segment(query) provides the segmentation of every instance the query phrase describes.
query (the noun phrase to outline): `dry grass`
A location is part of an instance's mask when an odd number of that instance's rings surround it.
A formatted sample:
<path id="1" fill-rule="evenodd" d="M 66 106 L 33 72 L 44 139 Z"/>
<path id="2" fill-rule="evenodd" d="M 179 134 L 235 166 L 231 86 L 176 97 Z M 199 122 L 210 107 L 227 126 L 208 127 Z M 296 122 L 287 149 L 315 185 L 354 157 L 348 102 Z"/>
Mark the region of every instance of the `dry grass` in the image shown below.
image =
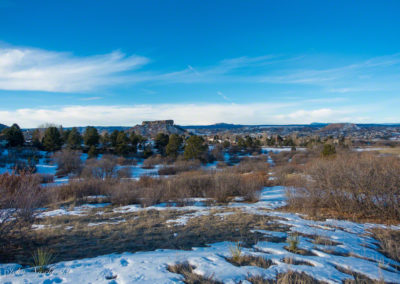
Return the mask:
<path id="1" fill-rule="evenodd" d="M 221 282 L 214 280 L 212 275 L 200 275 L 195 273 L 194 271 L 195 267 L 191 265 L 187 262 L 181 262 L 183 263 L 178 263 L 173 265 L 169 265 L 167 269 L 169 271 L 173 273 L 180 274 L 184 277 L 184 283 L 191 284 L 222 284 Z"/>
<path id="2" fill-rule="evenodd" d="M 379 230 L 373 230 L 373 235 L 375 239 L 379 241 L 380 250 L 383 254 L 392 259 L 398 262 L 400 262 L 400 231 L 396 230 L 381 229 Z"/>
<path id="3" fill-rule="evenodd" d="M 233 257 L 226 258 L 226 260 L 233 264 L 237 266 L 255 266 L 267 269 L 268 268 L 272 265 L 274 265 L 272 261 L 261 256 L 246 255 L 242 255 L 238 257 L 231 256 Z"/>
<path id="4" fill-rule="evenodd" d="M 275 279 L 265 279 L 264 277 L 260 276 L 256 276 L 248 277 L 246 280 L 253 284 L 275 284 L 273 283 L 282 284 L 294 284 L 292 283 L 301 284 L 318 284 L 323 282 L 318 281 L 310 276 L 304 273 L 301 273 L 290 271 L 287 272 L 278 274 Z"/>
<path id="5" fill-rule="evenodd" d="M 55 254 L 54 262 L 85 258 L 114 253 L 142 251 L 149 251 L 157 249 L 190 249 L 194 247 L 200 247 L 212 243 L 225 241 L 240 242 L 247 246 L 253 245 L 264 238 L 262 234 L 249 232 L 255 228 L 283 231 L 288 229 L 269 222 L 269 217 L 241 213 L 240 209 L 234 214 L 224 216 L 224 218 L 213 214 L 221 211 L 212 212 L 208 215 L 194 218 L 189 220 L 185 226 L 176 226 L 165 221 L 174 220 L 183 214 L 193 213 L 189 211 L 165 210 L 161 211 L 147 210 L 131 213 L 116 213 L 106 208 L 105 213 L 100 215 L 95 213 L 104 209 L 93 210 L 91 214 L 86 216 L 67 216 L 51 217 L 40 219 L 38 224 L 46 225 L 44 229 L 36 230 L 27 229 L 22 232 L 24 238 L 20 240 L 15 239 L 13 243 L 0 248 L 0 261 L 5 263 L 12 262 L 29 265 L 31 257 L 31 252 L 40 247 L 46 247 Z"/>

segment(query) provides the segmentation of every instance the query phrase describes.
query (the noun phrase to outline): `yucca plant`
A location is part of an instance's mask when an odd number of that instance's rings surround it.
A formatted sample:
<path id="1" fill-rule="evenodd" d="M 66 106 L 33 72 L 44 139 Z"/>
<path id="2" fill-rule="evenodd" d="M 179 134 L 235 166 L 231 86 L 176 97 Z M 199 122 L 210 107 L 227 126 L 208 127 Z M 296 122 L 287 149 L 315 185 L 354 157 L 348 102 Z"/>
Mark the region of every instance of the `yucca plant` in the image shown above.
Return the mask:
<path id="1" fill-rule="evenodd" d="M 242 248 L 239 242 L 236 242 L 235 245 L 230 246 L 229 250 L 230 250 L 232 260 L 235 262 L 239 263 L 242 255 Z"/>
<path id="2" fill-rule="evenodd" d="M 44 273 L 49 271 L 48 266 L 52 261 L 54 259 L 54 255 L 53 254 L 49 249 L 45 248 L 39 248 L 32 254 L 33 260 L 33 265 L 36 273 Z"/>
<path id="3" fill-rule="evenodd" d="M 287 237 L 287 242 L 289 246 L 289 250 L 294 252 L 298 250 L 299 238 L 300 237 L 296 234 L 292 234 Z"/>

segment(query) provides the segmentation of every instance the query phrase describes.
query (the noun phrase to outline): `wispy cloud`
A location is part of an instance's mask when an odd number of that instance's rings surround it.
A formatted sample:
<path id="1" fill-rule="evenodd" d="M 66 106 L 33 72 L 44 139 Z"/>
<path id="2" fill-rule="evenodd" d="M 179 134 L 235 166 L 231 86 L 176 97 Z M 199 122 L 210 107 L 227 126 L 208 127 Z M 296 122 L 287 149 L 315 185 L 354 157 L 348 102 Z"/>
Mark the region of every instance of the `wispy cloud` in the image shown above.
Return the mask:
<path id="1" fill-rule="evenodd" d="M 84 98 L 79 99 L 82 101 L 88 101 L 99 100 L 103 98 L 101 97 L 86 97 Z"/>
<path id="2" fill-rule="evenodd" d="M 118 51 L 107 54 L 101 55 L 82 57 L 76 57 L 69 53 L 55 52 L 38 49 L 25 48 L 0 47 L 0 89 L 5 90 L 51 91 L 52 92 L 83 92 L 95 89 L 102 86 L 119 84 L 126 79 L 122 74 L 126 72 L 134 70 L 143 65 L 149 62 L 149 59 L 139 56 L 128 56 Z M 130 76 L 130 80 L 135 79 Z"/>
<path id="3" fill-rule="evenodd" d="M 143 105 L 121 106 L 82 106 L 78 105 L 58 108 L 40 109 L 29 108 L 19 109 L 12 111 L 0 111 L 0 121 L 7 124 L 18 123 L 23 127 L 35 127 L 41 124 L 48 122 L 59 124 L 66 126 L 89 125 L 120 125 L 131 126 L 141 122 L 142 120 L 173 119 L 179 124 L 185 125 L 200 124 L 211 124 L 221 122 L 244 124 L 278 124 L 324 122 L 353 121 L 357 120 L 356 112 L 348 109 L 332 108 L 304 109 L 296 110 L 296 104 L 292 103 L 252 103 L 244 104 L 225 103 L 221 104 L 165 104 Z"/>
<path id="4" fill-rule="evenodd" d="M 225 95 L 220 91 L 217 91 L 217 95 L 224 99 L 225 101 L 232 102 L 232 100 Z"/>

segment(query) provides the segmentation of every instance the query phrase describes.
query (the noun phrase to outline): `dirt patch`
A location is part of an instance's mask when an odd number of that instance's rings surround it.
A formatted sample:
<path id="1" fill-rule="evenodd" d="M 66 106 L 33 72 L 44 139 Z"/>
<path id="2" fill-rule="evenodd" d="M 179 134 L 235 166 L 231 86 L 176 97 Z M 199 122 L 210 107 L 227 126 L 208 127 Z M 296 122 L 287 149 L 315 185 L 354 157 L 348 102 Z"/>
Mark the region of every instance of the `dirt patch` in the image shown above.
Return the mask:
<path id="1" fill-rule="evenodd" d="M 212 243 L 224 241 L 240 242 L 245 246 L 251 246 L 263 239 L 263 235 L 259 233 L 254 233 L 250 231 L 256 227 L 272 231 L 276 230 L 281 231 L 285 229 L 269 221 L 273 219 L 263 216 L 247 214 L 238 209 L 234 214 L 226 215 L 222 218 L 218 215 L 208 215 L 190 219 L 185 226 L 175 226 L 165 221 L 176 219 L 183 215 L 192 213 L 195 211 L 180 211 L 172 209 L 159 211 L 155 210 L 148 210 L 126 214 L 116 213 L 105 213 L 99 214 L 101 210 L 86 216 L 66 216 L 52 217 L 41 219 L 39 225 L 44 225 L 42 229 L 34 230 L 27 228 L 23 231 L 23 238 L 17 239 L 8 245 L 1 246 L 0 261 L 6 263 L 11 262 L 30 265 L 32 257 L 32 252 L 39 248 L 46 248 L 52 251 L 55 256 L 53 262 L 87 258 L 113 253 L 144 251 L 151 251 L 157 249 L 190 249 L 194 247 L 200 247 Z"/>

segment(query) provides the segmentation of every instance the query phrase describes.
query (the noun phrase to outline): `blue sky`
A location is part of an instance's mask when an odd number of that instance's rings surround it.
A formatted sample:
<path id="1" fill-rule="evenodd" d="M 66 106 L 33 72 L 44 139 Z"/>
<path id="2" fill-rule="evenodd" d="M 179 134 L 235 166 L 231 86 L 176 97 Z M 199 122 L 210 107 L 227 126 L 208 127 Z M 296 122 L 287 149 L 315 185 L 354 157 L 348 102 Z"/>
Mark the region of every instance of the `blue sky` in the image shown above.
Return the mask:
<path id="1" fill-rule="evenodd" d="M 325 122 L 400 122 L 400 1 L 169 1 L 72 1 L 38 1 L 0 0 L 0 123 L 10 124 L 17 121 L 22 127 L 34 127 L 46 122 L 67 125 L 133 125 L 147 119 L 173 119 L 180 124 L 208 124 L 220 122 L 251 124 L 275 124 Z"/>

